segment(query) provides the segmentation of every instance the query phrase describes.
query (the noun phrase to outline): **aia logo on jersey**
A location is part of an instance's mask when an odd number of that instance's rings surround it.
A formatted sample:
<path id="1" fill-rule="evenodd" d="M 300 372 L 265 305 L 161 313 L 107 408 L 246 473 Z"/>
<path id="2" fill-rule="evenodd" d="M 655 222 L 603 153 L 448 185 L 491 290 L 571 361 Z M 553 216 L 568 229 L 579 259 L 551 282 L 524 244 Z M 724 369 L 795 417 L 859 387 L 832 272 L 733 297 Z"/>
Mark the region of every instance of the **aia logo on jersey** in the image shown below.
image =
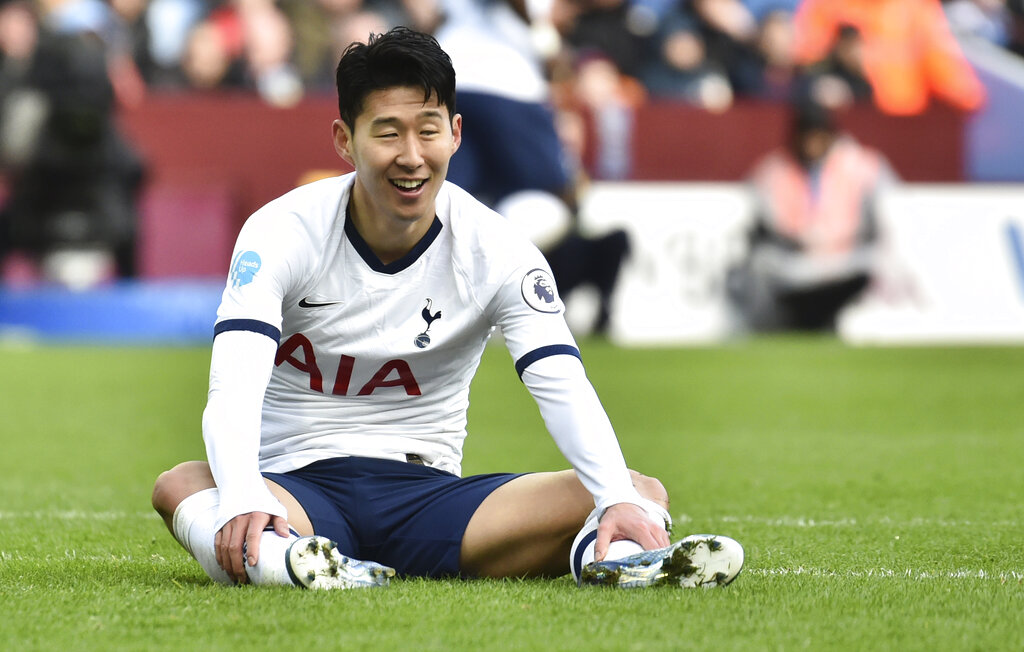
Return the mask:
<path id="1" fill-rule="evenodd" d="M 275 366 L 287 364 L 299 372 L 308 375 L 310 391 L 325 393 L 324 374 L 319 363 L 316 350 L 311 340 L 301 333 L 295 333 L 279 345 L 275 360 Z M 384 391 L 394 388 L 403 391 L 409 396 L 420 396 L 422 392 L 408 362 L 401 359 L 395 359 L 384 362 L 361 387 L 354 395 L 361 396 L 368 396 L 379 390 Z M 357 369 L 357 359 L 351 356 L 341 355 L 338 361 L 333 384 L 329 393 L 338 396 L 348 396 L 353 378 L 365 378 L 368 370 L 364 367 Z"/>
<path id="2" fill-rule="evenodd" d="M 555 285 L 550 273 L 542 269 L 538 268 L 530 271 L 525 275 L 521 283 L 522 296 L 528 305 L 536 311 L 546 313 L 557 313 L 561 311 L 561 304 L 556 294 Z"/>
<path id="3" fill-rule="evenodd" d="M 421 312 L 422 317 L 426 323 L 426 327 L 424 331 L 417 335 L 414 341 L 415 345 L 419 348 L 426 348 L 431 342 L 428 332 L 432 323 L 442 317 L 441 311 L 431 312 L 432 304 L 432 300 L 427 297 L 425 306 Z"/>

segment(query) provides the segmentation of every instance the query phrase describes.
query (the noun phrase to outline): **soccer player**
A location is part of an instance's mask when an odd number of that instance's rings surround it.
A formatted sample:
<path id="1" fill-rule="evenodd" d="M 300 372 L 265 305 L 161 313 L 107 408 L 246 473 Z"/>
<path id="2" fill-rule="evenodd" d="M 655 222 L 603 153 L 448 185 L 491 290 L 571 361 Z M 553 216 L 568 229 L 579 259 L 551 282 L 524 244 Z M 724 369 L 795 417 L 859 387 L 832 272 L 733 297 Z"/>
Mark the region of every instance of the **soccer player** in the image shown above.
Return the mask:
<path id="1" fill-rule="evenodd" d="M 224 583 L 291 584 L 315 588 L 382 586 L 394 575 L 488 577 L 562 575 L 571 569 L 579 582 L 633 586 L 663 583 L 712 586 L 730 582 L 742 567 L 743 549 L 731 538 L 695 535 L 670 545 L 668 499 L 661 482 L 627 470 L 612 427 L 586 375 L 547 264 L 537 249 L 512 231 L 503 219 L 444 178 L 449 161 L 460 144 L 462 119 L 455 111 L 455 76 L 450 60 L 432 37 L 402 27 L 347 48 L 336 70 L 341 119 L 333 123 L 334 146 L 356 172 L 302 186 L 269 203 L 250 217 L 238 238 L 214 331 L 208 402 L 202 419 L 208 462 L 186 462 L 159 476 L 152 501 L 174 535 L 211 578 Z M 492 330 L 499 327 L 522 380 L 534 397 L 550 432 L 574 470 L 547 473 L 459 476 L 470 383 Z"/>

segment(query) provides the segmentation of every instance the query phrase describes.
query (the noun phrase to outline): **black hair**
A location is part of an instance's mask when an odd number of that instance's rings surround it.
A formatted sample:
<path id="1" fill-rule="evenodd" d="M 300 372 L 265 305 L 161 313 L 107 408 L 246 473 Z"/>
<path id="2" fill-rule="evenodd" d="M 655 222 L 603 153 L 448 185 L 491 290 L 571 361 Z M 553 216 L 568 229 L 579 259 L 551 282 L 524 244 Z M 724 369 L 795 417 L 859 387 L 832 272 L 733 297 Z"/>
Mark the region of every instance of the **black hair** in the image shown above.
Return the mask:
<path id="1" fill-rule="evenodd" d="M 811 131 L 823 131 L 835 133 L 838 129 L 834 114 L 830 109 L 812 100 L 806 99 L 797 103 L 792 109 L 791 127 L 792 133 L 798 136 Z"/>
<path id="2" fill-rule="evenodd" d="M 432 36 L 403 27 L 397 27 L 383 34 L 371 34 L 367 43 L 354 42 L 344 52 L 335 71 L 340 117 L 349 128 L 354 130 L 356 117 L 361 113 L 366 97 L 374 91 L 401 86 L 423 88 L 425 104 L 434 95 L 448 110 L 451 118 L 455 116 L 455 72 L 450 58 Z"/>

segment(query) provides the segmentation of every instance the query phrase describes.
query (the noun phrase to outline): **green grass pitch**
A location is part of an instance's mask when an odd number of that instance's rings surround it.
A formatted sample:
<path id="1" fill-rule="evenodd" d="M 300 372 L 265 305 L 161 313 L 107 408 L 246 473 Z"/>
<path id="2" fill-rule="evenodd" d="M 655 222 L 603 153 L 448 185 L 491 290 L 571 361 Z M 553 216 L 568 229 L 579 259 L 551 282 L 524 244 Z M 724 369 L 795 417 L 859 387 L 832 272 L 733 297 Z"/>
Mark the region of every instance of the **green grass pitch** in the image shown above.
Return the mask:
<path id="1" fill-rule="evenodd" d="M 207 348 L 0 347 L 0 608 L 0 642 L 5 650 L 293 650 L 667 650 L 704 648 L 758 650 L 1024 650 L 1024 348 L 848 348 L 829 338 L 781 338 L 694 349 L 623 350 L 598 341 L 582 341 L 583 360 L 616 427 L 630 466 L 662 479 L 672 495 L 676 537 L 699 532 L 726 533 L 745 544 L 748 564 L 738 580 L 726 589 L 620 591 L 576 588 L 567 577 L 544 581 L 396 581 L 385 591 L 323 592 L 214 586 L 168 534 L 148 505 L 154 476 L 178 461 L 203 457 L 200 427 L 209 357 Z M 490 347 L 473 390 L 464 472 L 547 470 L 565 467 L 502 347 Z"/>

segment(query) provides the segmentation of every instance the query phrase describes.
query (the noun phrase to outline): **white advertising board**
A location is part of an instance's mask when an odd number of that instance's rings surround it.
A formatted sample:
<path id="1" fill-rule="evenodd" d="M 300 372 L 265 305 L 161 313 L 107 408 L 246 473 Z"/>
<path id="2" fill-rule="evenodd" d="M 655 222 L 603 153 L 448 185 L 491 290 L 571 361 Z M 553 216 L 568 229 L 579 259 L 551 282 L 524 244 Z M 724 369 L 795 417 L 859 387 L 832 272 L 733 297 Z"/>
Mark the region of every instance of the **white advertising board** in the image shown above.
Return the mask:
<path id="1" fill-rule="evenodd" d="M 904 184 L 884 198 L 880 220 L 885 239 L 879 278 L 857 303 L 842 311 L 838 326 L 840 336 L 851 343 L 878 344 L 1024 342 L 1024 186 L 995 186 Z M 612 340 L 624 345 L 702 344 L 726 340 L 737 331 L 724 287 L 727 269 L 746 254 L 746 235 L 752 206 L 742 184 L 595 183 L 587 192 L 580 212 L 583 229 L 598 232 L 621 227 L 631 236 L 632 254 L 622 271 L 613 302 L 610 332 Z"/>
<path id="2" fill-rule="evenodd" d="M 906 185 L 885 198 L 882 218 L 885 239 L 878 281 L 861 298 L 842 313 L 837 327 L 842 338 L 855 343 L 900 344 L 940 344 L 1024 342 L 1024 186 L 992 186 Z"/>
<path id="3" fill-rule="evenodd" d="M 581 224 L 585 231 L 601 232 L 620 227 L 630 235 L 631 254 L 622 271 L 614 295 L 609 336 L 616 342 L 625 345 L 648 345 L 715 342 L 733 331 L 731 311 L 726 300 L 725 277 L 727 268 L 746 253 L 746 233 L 751 207 L 749 198 L 737 184 L 708 184 L 608 182 L 595 184 L 588 190 L 581 208 Z"/>

